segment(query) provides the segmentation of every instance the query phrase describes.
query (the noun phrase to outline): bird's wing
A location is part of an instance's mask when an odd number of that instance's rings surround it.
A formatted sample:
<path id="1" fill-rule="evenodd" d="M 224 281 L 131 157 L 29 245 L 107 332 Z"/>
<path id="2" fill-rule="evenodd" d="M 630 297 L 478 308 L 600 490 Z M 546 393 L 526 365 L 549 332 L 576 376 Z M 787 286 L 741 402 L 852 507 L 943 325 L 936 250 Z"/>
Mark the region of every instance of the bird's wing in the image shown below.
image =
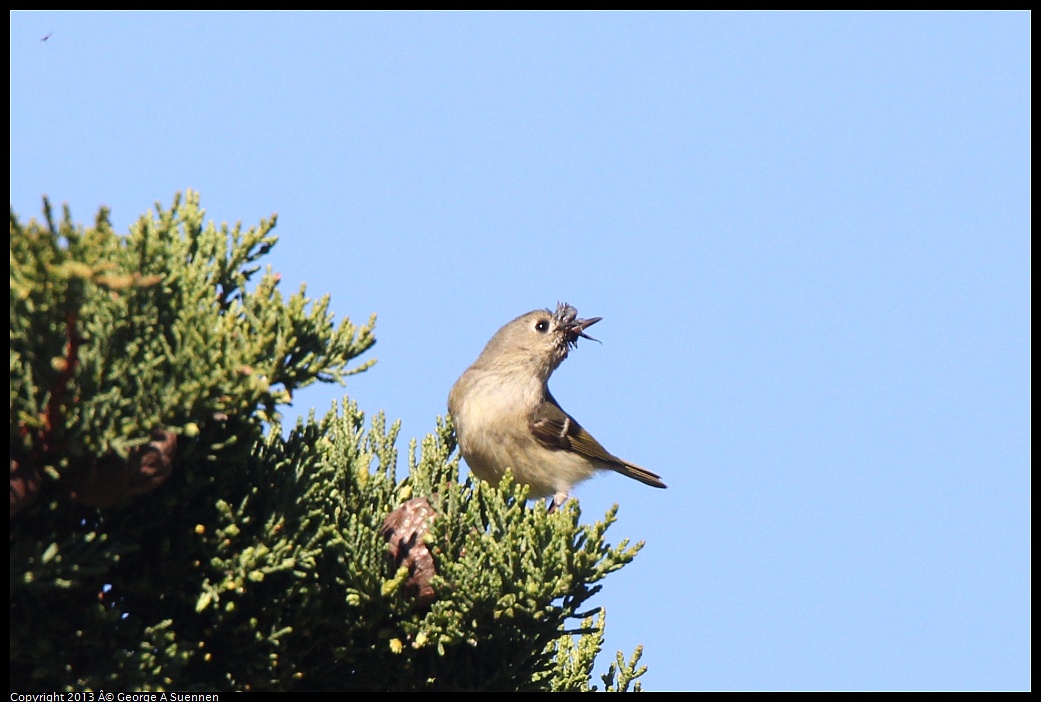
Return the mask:
<path id="1" fill-rule="evenodd" d="M 609 453 L 587 432 L 552 400 L 547 400 L 540 404 L 530 421 L 530 429 L 538 440 L 549 448 L 575 451 L 589 458 L 605 462 L 622 462 Z"/>
<path id="2" fill-rule="evenodd" d="M 601 462 L 616 471 L 650 485 L 662 488 L 666 487 L 658 475 L 641 467 L 618 458 L 612 455 L 557 404 L 551 396 L 541 403 L 530 420 L 530 429 L 535 438 L 549 448 L 573 451 L 590 459 Z"/>

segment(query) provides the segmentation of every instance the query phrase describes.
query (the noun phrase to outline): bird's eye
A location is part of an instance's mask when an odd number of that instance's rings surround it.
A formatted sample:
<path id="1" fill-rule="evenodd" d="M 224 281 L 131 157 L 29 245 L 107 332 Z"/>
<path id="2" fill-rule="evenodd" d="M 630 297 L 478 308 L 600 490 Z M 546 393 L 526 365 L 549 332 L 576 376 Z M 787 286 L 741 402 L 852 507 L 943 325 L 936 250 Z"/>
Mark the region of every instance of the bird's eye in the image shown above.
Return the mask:
<path id="1" fill-rule="evenodd" d="M 548 321 L 544 320 L 541 320 L 536 323 L 535 328 L 539 333 L 544 333 L 548 330 L 549 326 Z"/>

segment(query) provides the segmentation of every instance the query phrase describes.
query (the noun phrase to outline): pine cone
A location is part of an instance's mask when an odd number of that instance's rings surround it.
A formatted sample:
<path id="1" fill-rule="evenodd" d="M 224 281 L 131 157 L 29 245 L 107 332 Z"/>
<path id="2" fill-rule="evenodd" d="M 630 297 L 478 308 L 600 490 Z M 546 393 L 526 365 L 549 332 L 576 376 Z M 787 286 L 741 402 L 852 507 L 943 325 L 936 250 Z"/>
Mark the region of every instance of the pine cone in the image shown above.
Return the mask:
<path id="1" fill-rule="evenodd" d="M 123 460 L 114 453 L 110 453 L 95 461 L 86 473 L 73 481 L 69 491 L 72 498 L 86 505 L 97 507 L 109 507 L 129 497 L 151 491 L 164 483 L 172 472 L 178 437 L 173 432 L 157 429 L 152 432 L 152 440 L 132 450 L 127 460 Z"/>
<path id="2" fill-rule="evenodd" d="M 416 600 L 416 604 L 421 607 L 427 607 L 438 598 L 431 584 L 431 580 L 436 573 L 433 557 L 423 539 L 428 530 L 430 521 L 437 514 L 426 498 L 418 497 L 408 501 L 387 515 L 379 533 L 388 540 L 388 554 L 396 569 L 406 564 L 409 569 L 409 576 L 405 584 L 405 591 Z"/>
<path id="3" fill-rule="evenodd" d="M 41 483 L 41 471 L 34 466 L 19 462 L 13 456 L 10 460 L 10 518 L 13 518 L 16 513 L 36 499 Z"/>

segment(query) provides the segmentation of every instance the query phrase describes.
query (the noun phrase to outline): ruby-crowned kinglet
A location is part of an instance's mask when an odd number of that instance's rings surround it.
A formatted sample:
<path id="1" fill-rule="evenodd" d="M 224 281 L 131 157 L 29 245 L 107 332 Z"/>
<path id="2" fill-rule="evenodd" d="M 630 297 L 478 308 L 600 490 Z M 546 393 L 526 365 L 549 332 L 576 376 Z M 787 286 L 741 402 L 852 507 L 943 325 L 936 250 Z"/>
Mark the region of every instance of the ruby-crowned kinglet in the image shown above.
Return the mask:
<path id="1" fill-rule="evenodd" d="M 598 470 L 613 470 L 657 488 L 667 487 L 656 474 L 612 455 L 559 406 L 546 386 L 549 378 L 581 337 L 590 338 L 583 331 L 602 318 L 578 319 L 575 307 L 559 302 L 555 312 L 537 309 L 507 323 L 492 337 L 476 361 L 466 370 L 451 389 L 448 404 L 461 452 L 473 473 L 483 480 L 498 483 L 508 467 L 517 481 L 530 486 L 529 498 L 553 497 L 554 507 L 564 503 L 572 486 L 588 478 Z"/>

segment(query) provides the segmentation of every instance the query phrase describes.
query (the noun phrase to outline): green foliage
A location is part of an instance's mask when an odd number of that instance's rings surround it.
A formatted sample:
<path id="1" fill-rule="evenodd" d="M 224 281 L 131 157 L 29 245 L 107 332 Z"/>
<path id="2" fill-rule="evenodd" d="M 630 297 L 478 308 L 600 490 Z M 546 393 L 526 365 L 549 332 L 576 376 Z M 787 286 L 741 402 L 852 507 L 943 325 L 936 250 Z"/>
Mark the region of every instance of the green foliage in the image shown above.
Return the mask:
<path id="1" fill-rule="evenodd" d="M 589 685 L 595 659 L 602 647 L 605 624 L 605 612 L 601 609 L 596 619 L 588 618 L 584 619 L 582 633 L 577 637 L 564 636 L 554 641 L 555 667 L 551 677 L 552 691 L 596 691 L 598 687 Z M 607 692 L 628 692 L 632 682 L 632 691 L 643 691 L 639 679 L 646 671 L 646 666 L 637 666 L 642 654 L 642 645 L 638 647 L 627 663 L 619 650 L 616 655 L 616 663 L 611 665 L 607 673 L 601 676 Z"/>
<path id="2" fill-rule="evenodd" d="M 200 446 L 211 459 L 237 442 L 249 447 L 261 420 L 274 418 L 276 405 L 290 401 L 293 392 L 316 381 L 338 381 L 370 366 L 374 360 L 348 370 L 348 363 L 373 345 L 374 318 L 358 329 L 345 320 L 334 330 L 327 297 L 312 304 L 302 290 L 284 302 L 275 273 L 266 272 L 251 291 L 248 287 L 260 267 L 254 264 L 275 245 L 274 218 L 250 229 L 204 226 L 197 196 L 189 192 L 184 203 L 177 197 L 172 208 L 139 219 L 127 237 L 115 235 L 102 208 L 92 228 L 76 227 L 67 209 L 57 225 L 45 200 L 45 226 L 33 220 L 23 227 L 11 213 L 11 445 L 14 458 L 58 474 L 83 472 L 89 463 L 111 452 L 125 458 L 132 446 L 143 444 L 158 425 L 184 437 L 204 433 Z"/>
<path id="3" fill-rule="evenodd" d="M 444 421 L 420 444 L 409 444 L 407 478 L 396 479 L 398 427 L 377 414 L 367 428 L 363 414 L 350 401 L 318 420 L 313 414 L 284 435 L 276 410 L 295 389 L 316 381 L 340 380 L 371 365 L 347 366 L 374 343 L 371 326 L 333 325 L 326 300 L 311 304 L 301 292 L 284 301 L 270 271 L 250 288 L 258 259 L 274 245 L 273 220 L 246 231 L 204 225 L 196 196 L 138 221 L 127 238 L 114 235 L 103 211 L 89 230 L 75 227 L 68 212 L 57 227 L 46 208 L 46 226 L 11 218 L 12 519 L 11 524 L 11 688 L 19 690 L 591 690 L 592 667 L 603 642 L 604 614 L 585 609 L 605 576 L 632 560 L 641 544 L 609 546 L 604 537 L 615 510 L 594 525 L 581 525 L 577 502 L 553 512 L 526 502 L 523 485 L 460 482 L 452 427 Z M 434 513 L 414 546 L 430 554 L 435 569 L 431 602 L 417 601 L 408 564 L 390 559 L 382 524 L 398 506 L 420 496 Z M 169 478 L 141 489 L 111 489 L 113 464 L 129 471 L 156 428 L 178 435 Z M 603 678 L 606 690 L 626 690 L 642 673 L 639 648 L 627 664 L 620 655 Z M 15 513 L 16 469 L 38 480 L 22 480 Z"/>

